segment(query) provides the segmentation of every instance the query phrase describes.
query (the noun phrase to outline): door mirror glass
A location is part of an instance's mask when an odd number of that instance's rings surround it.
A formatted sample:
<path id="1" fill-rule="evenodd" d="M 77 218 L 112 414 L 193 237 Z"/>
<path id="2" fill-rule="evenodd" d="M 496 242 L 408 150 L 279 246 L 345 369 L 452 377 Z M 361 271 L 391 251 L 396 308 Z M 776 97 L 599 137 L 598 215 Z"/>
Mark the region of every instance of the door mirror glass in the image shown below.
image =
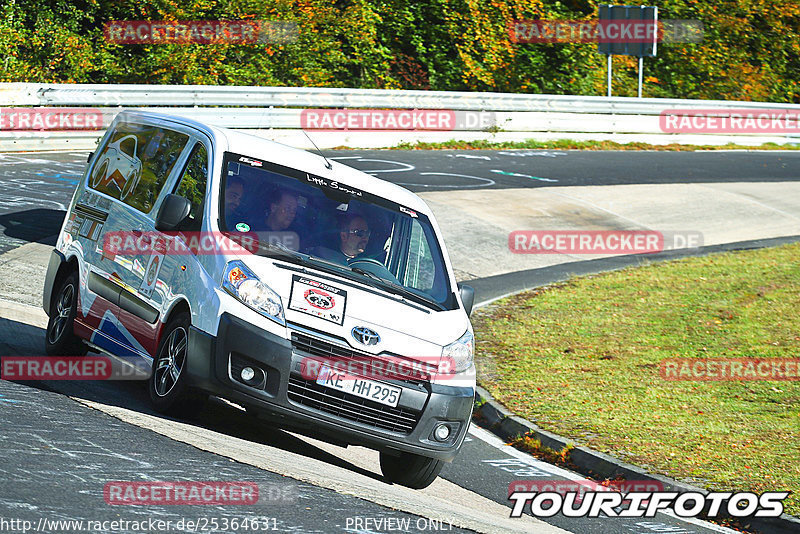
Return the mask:
<path id="1" fill-rule="evenodd" d="M 468 285 L 458 284 L 461 300 L 464 306 L 466 312 L 468 316 L 470 315 L 473 307 L 474 301 L 474 288 Z"/>
<path id="2" fill-rule="evenodd" d="M 182 223 L 188 218 L 192 205 L 188 199 L 174 194 L 168 194 L 165 198 L 158 212 L 154 227 L 159 231 L 171 231 L 179 229 Z"/>

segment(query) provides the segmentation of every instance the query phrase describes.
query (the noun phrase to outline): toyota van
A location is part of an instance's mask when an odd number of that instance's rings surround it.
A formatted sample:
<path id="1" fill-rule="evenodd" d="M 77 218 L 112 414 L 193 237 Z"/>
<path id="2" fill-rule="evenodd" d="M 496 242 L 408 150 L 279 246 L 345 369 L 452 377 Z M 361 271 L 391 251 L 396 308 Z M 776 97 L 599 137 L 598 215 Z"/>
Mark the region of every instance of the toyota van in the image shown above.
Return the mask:
<path id="1" fill-rule="evenodd" d="M 380 466 L 386 480 L 413 488 L 426 488 L 457 454 L 469 429 L 475 389 L 474 340 L 469 318 L 475 292 L 456 283 L 439 227 L 426 203 L 410 191 L 318 155 L 251 135 L 169 115 L 124 111 L 117 116 L 98 145 L 75 192 L 49 262 L 42 303 L 49 317 L 45 345 L 49 355 L 81 355 L 90 350 L 139 364 L 147 371 L 149 394 L 157 411 L 179 413 L 201 408 L 211 394 L 255 413 L 257 420 L 342 445 L 361 445 L 380 451 Z"/>

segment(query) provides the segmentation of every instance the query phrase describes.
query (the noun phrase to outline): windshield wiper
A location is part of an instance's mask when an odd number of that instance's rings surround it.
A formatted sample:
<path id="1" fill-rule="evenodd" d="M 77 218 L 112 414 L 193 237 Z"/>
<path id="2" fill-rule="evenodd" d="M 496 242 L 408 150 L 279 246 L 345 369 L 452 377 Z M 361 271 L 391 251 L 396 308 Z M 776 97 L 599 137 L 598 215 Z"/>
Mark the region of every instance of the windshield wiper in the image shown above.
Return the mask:
<path id="1" fill-rule="evenodd" d="M 290 249 L 281 243 L 263 243 L 259 242 L 259 252 L 264 252 L 267 254 L 272 253 L 276 253 L 298 259 L 302 259 L 301 254 L 297 252 Z"/>
<path id="2" fill-rule="evenodd" d="M 362 275 L 378 282 L 382 288 L 404 297 L 427 304 L 441 311 L 446 309 L 441 304 L 430 298 L 413 292 L 406 288 L 382 277 L 376 274 L 358 267 L 348 267 L 352 271 Z"/>

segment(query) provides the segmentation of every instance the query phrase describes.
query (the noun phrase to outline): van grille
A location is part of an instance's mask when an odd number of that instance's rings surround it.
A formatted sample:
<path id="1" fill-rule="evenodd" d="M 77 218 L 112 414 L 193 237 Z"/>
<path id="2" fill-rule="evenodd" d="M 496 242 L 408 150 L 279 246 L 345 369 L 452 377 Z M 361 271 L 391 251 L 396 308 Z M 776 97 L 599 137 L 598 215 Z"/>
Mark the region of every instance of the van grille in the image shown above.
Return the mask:
<path id="1" fill-rule="evenodd" d="M 311 355 L 332 358 L 342 358 L 361 359 L 365 358 L 384 359 L 381 355 L 373 355 L 353 350 L 346 347 L 331 343 L 325 340 L 296 332 L 292 332 L 291 335 L 292 346 L 294 350 L 306 353 Z M 382 353 L 383 355 L 395 360 L 395 364 L 400 359 L 404 359 L 410 362 L 414 362 L 415 366 L 423 366 L 427 374 L 426 378 L 430 379 L 437 371 L 436 367 L 431 365 L 393 354 Z M 428 380 L 416 379 L 416 377 L 399 380 L 397 381 L 413 384 L 422 384 Z"/>
<path id="2" fill-rule="evenodd" d="M 291 374 L 289 378 L 288 391 L 288 398 L 295 403 L 328 413 L 336 416 L 382 429 L 405 434 L 411 433 L 419 421 L 420 413 L 411 410 L 383 405 L 336 390 L 319 385 L 315 382 Z"/>

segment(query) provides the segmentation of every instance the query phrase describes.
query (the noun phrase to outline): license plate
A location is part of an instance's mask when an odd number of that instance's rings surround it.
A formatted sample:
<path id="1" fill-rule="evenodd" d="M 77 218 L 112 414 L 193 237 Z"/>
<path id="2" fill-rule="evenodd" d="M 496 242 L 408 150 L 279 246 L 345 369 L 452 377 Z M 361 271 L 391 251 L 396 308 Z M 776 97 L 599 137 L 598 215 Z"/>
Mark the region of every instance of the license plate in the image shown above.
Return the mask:
<path id="1" fill-rule="evenodd" d="M 401 392 L 401 388 L 384 384 L 350 375 L 338 372 L 326 366 L 321 367 L 317 380 L 317 384 L 349 393 L 355 396 L 393 407 L 397 406 Z"/>

